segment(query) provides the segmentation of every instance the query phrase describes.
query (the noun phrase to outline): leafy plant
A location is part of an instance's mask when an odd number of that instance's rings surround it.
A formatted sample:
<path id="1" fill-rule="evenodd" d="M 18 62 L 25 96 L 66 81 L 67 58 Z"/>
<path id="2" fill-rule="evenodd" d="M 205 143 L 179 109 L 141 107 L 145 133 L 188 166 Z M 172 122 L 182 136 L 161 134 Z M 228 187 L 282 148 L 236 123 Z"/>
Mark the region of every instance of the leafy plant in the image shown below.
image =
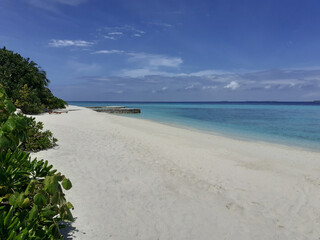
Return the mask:
<path id="1" fill-rule="evenodd" d="M 56 143 L 58 140 L 54 137 L 53 136 L 52 132 L 48 130 L 43 131 L 43 123 L 41 122 L 36 122 L 34 117 L 26 117 L 27 125 L 27 136 L 25 141 L 23 142 L 22 147 L 24 150 L 31 151 L 36 151 L 51 148 L 56 145 Z"/>
<path id="2" fill-rule="evenodd" d="M 29 154 L 20 150 L 23 148 L 32 150 L 45 148 L 51 146 L 57 141 L 52 135 L 51 131 L 43 131 L 43 124 L 40 122 L 37 123 L 34 118 L 15 113 L 16 108 L 8 98 L 4 89 L 0 86 L 0 239 L 29 239 L 34 240 L 49 239 L 53 240 L 62 238 L 60 231 L 62 221 L 72 221 L 73 219 L 70 209 L 73 208 L 72 204 L 66 201 L 63 189 L 68 190 L 72 187 L 70 180 L 53 169 L 52 165 L 48 165 L 48 161 L 33 159 L 32 161 Z"/>
<path id="3" fill-rule="evenodd" d="M 70 211 L 73 207 L 71 203 L 66 201 L 65 195 L 61 189 L 69 190 L 72 186 L 69 179 L 52 169 L 52 165 L 48 165 L 48 161 L 39 161 L 36 159 L 31 160 L 28 154 L 19 150 L 12 152 L 10 150 L 6 153 L 0 153 L 0 237 L 6 239 L 63 239 L 59 229 L 64 226 L 59 223 L 62 221 L 74 221 Z"/>
<path id="4" fill-rule="evenodd" d="M 39 113 L 42 111 L 40 110 L 45 108 L 45 106 L 41 102 L 37 95 L 37 91 L 36 90 L 29 87 L 28 86 L 26 83 L 18 92 L 19 92 L 15 99 L 14 105 L 22 110 L 23 112 L 28 113 Z"/>
<path id="5" fill-rule="evenodd" d="M 18 116 L 13 113 L 16 109 L 14 105 L 8 99 L 4 89 L 0 88 L 0 151 L 6 151 L 9 149 L 14 149 L 20 146 L 22 142 L 26 139 L 26 134 L 27 124 L 26 120 L 24 116 Z"/>
<path id="6" fill-rule="evenodd" d="M 63 108 L 68 104 L 66 102 L 54 96 L 48 88 L 49 81 L 44 70 L 28 58 L 27 59 L 18 54 L 8 50 L 5 47 L 0 50 L 0 84 L 2 84 L 10 99 L 25 113 L 39 113 L 46 109 Z"/>
<path id="7" fill-rule="evenodd" d="M 16 114 L 13 112 L 17 109 L 15 107 L 8 98 L 4 90 L 0 88 L 0 151 L 6 151 L 9 149 L 13 150 L 18 147 L 20 147 L 28 151 L 36 151 L 45 149 L 53 147 L 56 144 L 57 140 L 49 130 L 43 131 L 43 122 L 36 122 L 34 117 L 27 117 L 21 114 Z"/>

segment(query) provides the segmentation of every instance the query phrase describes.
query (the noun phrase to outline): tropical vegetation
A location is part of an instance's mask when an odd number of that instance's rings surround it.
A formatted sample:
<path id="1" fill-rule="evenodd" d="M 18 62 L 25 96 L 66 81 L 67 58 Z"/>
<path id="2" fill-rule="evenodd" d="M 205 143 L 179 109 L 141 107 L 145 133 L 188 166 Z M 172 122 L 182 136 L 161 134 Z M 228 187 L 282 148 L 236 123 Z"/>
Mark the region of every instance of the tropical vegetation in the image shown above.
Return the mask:
<path id="1" fill-rule="evenodd" d="M 28 84 L 18 85 L 25 80 L 17 79 L 26 75 L 26 83 L 31 79 L 34 81 L 45 81 L 45 73 L 42 79 L 37 77 L 41 76 L 42 72 L 38 72 L 34 69 L 30 72 L 22 74 L 17 69 L 14 62 L 6 63 L 7 70 L 2 66 L 3 53 L 10 55 L 12 52 L 2 49 L 0 56 L 0 96 L 0 239 L 22 239 L 41 240 L 47 239 L 54 240 L 63 238 L 60 232 L 64 222 L 72 221 L 73 219 L 70 209 L 73 209 L 72 204 L 66 200 L 63 190 L 69 190 L 72 186 L 71 181 L 52 167 L 47 161 L 43 160 L 32 159 L 27 151 L 35 151 L 49 148 L 55 145 L 57 141 L 49 130 L 43 130 L 43 123 L 35 121 L 35 118 L 16 113 L 16 105 L 20 107 L 26 112 L 38 112 L 43 111 L 43 106 L 47 107 L 62 106 L 63 102 L 53 96 L 49 90 L 40 83 L 37 85 Z M 32 63 L 27 59 L 21 59 L 27 64 Z M 14 54 L 9 57 L 18 58 L 20 55 Z M 1 77 L 4 75 L 8 76 L 4 80 Z M 7 89 L 11 95 L 5 94 Z M 7 81 L 10 77 L 13 81 Z M 15 91 L 20 88 L 18 93 Z M 34 75 L 31 77 L 27 74 Z M 39 91 L 39 87 L 43 92 Z"/>
<path id="2" fill-rule="evenodd" d="M 46 75 L 46 72 L 36 63 L 28 58 L 23 58 L 20 54 L 7 50 L 5 47 L 0 50 L 0 84 L 2 84 L 7 94 L 16 107 L 20 108 L 25 113 L 36 114 L 50 109 L 63 108 L 68 104 L 64 101 L 54 96 L 48 88 L 49 80 Z"/>

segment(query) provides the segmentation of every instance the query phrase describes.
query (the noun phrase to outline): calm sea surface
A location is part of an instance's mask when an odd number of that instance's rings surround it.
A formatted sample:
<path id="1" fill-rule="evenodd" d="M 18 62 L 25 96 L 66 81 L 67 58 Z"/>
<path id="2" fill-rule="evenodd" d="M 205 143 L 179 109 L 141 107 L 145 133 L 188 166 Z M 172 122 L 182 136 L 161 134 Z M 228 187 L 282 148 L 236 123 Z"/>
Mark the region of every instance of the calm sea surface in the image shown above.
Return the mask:
<path id="1" fill-rule="evenodd" d="M 69 105 L 84 106 L 109 106 L 117 105 L 137 108 L 141 108 L 142 114 L 126 115 L 131 117 L 147 119 L 159 122 L 195 128 L 200 130 L 209 131 L 220 134 L 225 135 L 253 140 L 263 141 L 307 148 L 320 151 L 320 103 L 303 103 L 257 102 L 252 102 L 246 103 L 242 102 L 174 103 L 150 103 L 116 102 L 83 102 L 69 101 Z"/>

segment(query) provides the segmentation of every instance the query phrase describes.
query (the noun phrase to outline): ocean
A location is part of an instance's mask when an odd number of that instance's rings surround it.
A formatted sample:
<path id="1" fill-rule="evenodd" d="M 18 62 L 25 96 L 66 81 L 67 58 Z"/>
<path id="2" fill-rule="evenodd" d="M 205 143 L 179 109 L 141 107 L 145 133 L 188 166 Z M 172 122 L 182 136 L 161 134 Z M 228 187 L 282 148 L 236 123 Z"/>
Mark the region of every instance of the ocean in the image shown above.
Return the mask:
<path id="1" fill-rule="evenodd" d="M 79 106 L 112 106 L 117 105 L 129 108 L 141 108 L 141 114 L 129 114 L 125 116 L 146 119 L 167 124 L 191 128 L 226 136 L 254 141 L 262 141 L 299 147 L 313 150 L 320 151 L 320 103 L 314 102 L 183 102 L 179 103 L 165 102 L 160 103 L 150 102 L 98 102 L 68 101 L 68 104 Z"/>

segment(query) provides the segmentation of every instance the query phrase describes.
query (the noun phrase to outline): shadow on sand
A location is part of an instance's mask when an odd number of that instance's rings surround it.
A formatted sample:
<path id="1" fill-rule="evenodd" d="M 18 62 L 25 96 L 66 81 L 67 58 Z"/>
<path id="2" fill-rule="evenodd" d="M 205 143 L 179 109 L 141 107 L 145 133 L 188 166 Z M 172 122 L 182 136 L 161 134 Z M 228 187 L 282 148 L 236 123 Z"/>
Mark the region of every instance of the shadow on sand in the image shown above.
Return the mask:
<path id="1" fill-rule="evenodd" d="M 73 226 L 73 225 L 76 221 L 76 217 L 74 221 L 75 222 L 62 222 L 66 227 L 60 230 L 61 234 L 63 235 L 63 239 L 66 240 L 70 240 L 74 239 L 76 233 L 80 233 L 83 235 L 87 234 L 84 232 L 79 231 L 76 227 Z M 80 234 L 76 234 L 78 235 Z"/>

